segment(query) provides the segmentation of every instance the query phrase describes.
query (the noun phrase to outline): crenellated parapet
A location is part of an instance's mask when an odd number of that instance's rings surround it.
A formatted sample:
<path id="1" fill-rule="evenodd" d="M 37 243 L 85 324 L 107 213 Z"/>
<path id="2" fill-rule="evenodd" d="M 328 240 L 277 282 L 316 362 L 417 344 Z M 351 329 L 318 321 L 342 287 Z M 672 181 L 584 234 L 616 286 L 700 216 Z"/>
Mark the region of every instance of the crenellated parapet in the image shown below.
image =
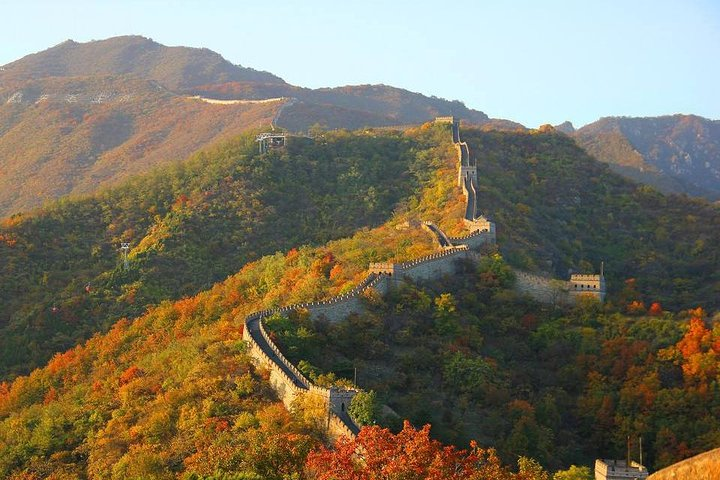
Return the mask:
<path id="1" fill-rule="evenodd" d="M 453 248 L 453 244 L 444 232 L 437 226 L 433 223 L 425 220 L 422 224 L 423 228 L 424 228 L 431 232 L 436 238 L 441 248 L 447 249 Z"/>
<path id="2" fill-rule="evenodd" d="M 550 277 L 533 274 L 519 270 L 513 270 L 516 278 L 515 288 L 522 293 L 530 296 L 536 300 L 544 303 L 574 305 L 583 297 L 591 297 L 603 302 L 606 296 L 604 275 L 572 274 L 570 280 L 554 279 Z"/>
<path id="3" fill-rule="evenodd" d="M 328 435 L 333 439 L 345 435 L 354 436 L 359 432 L 359 428 L 350 417 L 347 411 L 351 401 L 357 391 L 348 389 L 326 388 L 315 385 L 300 372 L 281 352 L 264 329 L 262 319 L 277 312 L 273 309 L 254 313 L 246 317 L 243 338 L 248 343 L 250 356 L 260 365 L 268 369 L 270 373 L 269 380 L 271 386 L 288 410 L 293 409 L 298 398 L 304 395 L 310 395 L 323 403 L 328 412 L 327 427 Z"/>
<path id="4" fill-rule="evenodd" d="M 604 301 L 606 293 L 605 279 L 603 274 L 572 274 L 568 283 L 568 291 L 571 297 L 575 298 L 583 296 L 590 296 L 598 298 L 602 302 Z"/>
<path id="5" fill-rule="evenodd" d="M 466 220 L 466 224 L 469 224 L 472 232 L 464 236 L 456 237 L 448 237 L 449 241 L 454 245 L 465 245 L 473 249 L 477 249 L 483 245 L 496 243 L 496 228 L 494 223 L 481 216 L 470 222 Z"/>
<path id="6" fill-rule="evenodd" d="M 459 121 L 456 117 L 452 116 L 439 116 L 435 118 L 434 122 L 437 123 L 449 123 L 454 125 L 458 123 Z"/>
<path id="7" fill-rule="evenodd" d="M 321 399 L 328 407 L 328 430 L 331 437 L 351 433 L 355 435 L 360 430 L 349 416 L 347 410 L 353 397 L 357 392 L 351 389 L 326 388 L 315 385 L 284 356 L 264 327 L 263 319 L 277 313 L 286 313 L 292 311 L 307 311 L 313 319 L 323 318 L 334 321 L 345 318 L 351 313 L 359 313 L 365 308 L 360 297 L 371 288 L 385 294 L 390 286 L 404 279 L 424 280 L 455 273 L 457 269 L 456 261 L 460 258 L 470 257 L 471 253 L 467 246 L 463 245 L 407 262 L 392 263 L 388 262 L 370 264 L 370 274 L 350 292 L 319 302 L 307 302 L 256 312 L 246 317 L 243 338 L 249 343 L 249 353 L 255 361 L 270 370 L 270 383 L 288 409 L 292 408 L 299 395 L 309 394 Z"/>

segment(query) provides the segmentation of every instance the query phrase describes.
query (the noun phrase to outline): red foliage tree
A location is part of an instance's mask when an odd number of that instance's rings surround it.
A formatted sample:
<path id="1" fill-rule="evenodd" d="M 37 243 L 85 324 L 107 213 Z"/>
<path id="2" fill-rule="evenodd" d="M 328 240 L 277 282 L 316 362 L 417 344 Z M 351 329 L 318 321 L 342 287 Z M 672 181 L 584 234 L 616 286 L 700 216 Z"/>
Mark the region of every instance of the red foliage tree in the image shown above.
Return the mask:
<path id="1" fill-rule="evenodd" d="M 626 312 L 631 315 L 639 315 L 645 313 L 645 307 L 644 303 L 638 300 L 631 301 L 626 307 Z"/>
<path id="2" fill-rule="evenodd" d="M 134 365 L 124 371 L 120 376 L 118 380 L 119 385 L 124 385 L 128 383 L 134 379 L 138 377 L 143 373 L 141 369 Z"/>
<path id="3" fill-rule="evenodd" d="M 652 316 L 661 316 L 663 313 L 662 307 L 660 303 L 659 302 L 655 302 L 651 304 L 651 306 L 648 311 L 648 314 Z"/>
<path id="4" fill-rule="evenodd" d="M 334 451 L 323 447 L 309 454 L 306 465 L 307 477 L 314 480 L 365 480 L 391 478 L 400 478 L 408 480 L 440 480 L 481 479 L 496 480 L 519 478 L 502 467 L 493 450 L 482 450 L 472 441 L 470 450 L 459 450 L 452 446 L 445 446 L 429 437 L 430 425 L 425 425 L 421 430 L 415 430 L 406 420 L 403 430 L 396 435 L 386 429 L 375 426 L 363 428 L 356 439 L 341 438 L 336 443 Z"/>

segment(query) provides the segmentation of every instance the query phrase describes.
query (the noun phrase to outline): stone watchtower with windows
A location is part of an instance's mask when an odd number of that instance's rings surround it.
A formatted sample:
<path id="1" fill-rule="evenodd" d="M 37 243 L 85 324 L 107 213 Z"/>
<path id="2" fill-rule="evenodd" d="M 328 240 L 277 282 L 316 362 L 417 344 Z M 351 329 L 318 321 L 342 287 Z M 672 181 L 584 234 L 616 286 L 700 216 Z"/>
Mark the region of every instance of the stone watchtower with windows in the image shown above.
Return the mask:
<path id="1" fill-rule="evenodd" d="M 600 302 L 604 301 L 606 293 L 606 287 L 603 273 L 599 274 L 572 274 L 568 283 L 569 287 L 568 294 L 575 300 L 582 296 L 589 296 L 597 298 Z"/>

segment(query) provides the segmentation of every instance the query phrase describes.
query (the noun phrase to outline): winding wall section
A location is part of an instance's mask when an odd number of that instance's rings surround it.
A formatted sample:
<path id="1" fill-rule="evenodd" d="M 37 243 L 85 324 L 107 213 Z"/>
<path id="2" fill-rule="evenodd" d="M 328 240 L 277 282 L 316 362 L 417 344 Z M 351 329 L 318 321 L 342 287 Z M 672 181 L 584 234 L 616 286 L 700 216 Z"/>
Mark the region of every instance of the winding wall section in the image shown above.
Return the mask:
<path id="1" fill-rule="evenodd" d="M 341 436 L 356 436 L 360 429 L 348 415 L 347 408 L 357 391 L 349 389 L 327 388 L 316 386 L 285 357 L 264 328 L 263 319 L 277 313 L 288 313 L 292 311 L 307 311 L 312 320 L 324 319 L 331 322 L 341 321 L 351 314 L 363 312 L 364 306 L 363 297 L 371 290 L 383 294 L 399 282 L 408 279 L 415 281 L 429 280 L 456 273 L 458 266 L 458 260 L 475 258 L 476 254 L 471 249 L 482 244 L 495 241 L 495 225 L 483 218 L 476 218 L 474 214 L 475 203 L 473 199 L 473 211 L 471 217 L 471 224 L 475 230 L 465 237 L 449 238 L 436 226 L 428 221 L 423 225 L 435 234 L 443 251 L 407 262 L 397 263 L 386 262 L 369 264 L 369 275 L 349 292 L 323 301 L 302 303 L 252 313 L 244 319 L 243 339 L 247 342 L 249 353 L 256 363 L 268 369 L 270 373 L 270 384 L 287 408 L 291 409 L 299 395 L 313 395 L 325 403 L 327 411 L 326 428 L 331 439 Z M 476 199 L 475 180 L 470 179 L 470 159 L 467 144 L 460 142 L 458 123 L 453 119 L 453 140 L 457 146 L 461 171 L 464 167 L 469 179 L 469 190 Z"/>

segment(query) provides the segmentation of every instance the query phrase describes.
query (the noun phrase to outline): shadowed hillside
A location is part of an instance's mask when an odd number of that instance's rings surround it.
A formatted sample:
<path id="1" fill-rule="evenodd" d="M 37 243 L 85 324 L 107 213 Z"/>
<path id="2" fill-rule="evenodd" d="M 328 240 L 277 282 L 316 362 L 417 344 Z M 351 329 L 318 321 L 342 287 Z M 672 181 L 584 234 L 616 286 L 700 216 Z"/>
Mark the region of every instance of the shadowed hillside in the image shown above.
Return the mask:
<path id="1" fill-rule="evenodd" d="M 8 347 L 3 349 L 7 368 L 35 362 L 108 325 L 115 317 L 140 314 L 147 304 L 196 292 L 236 270 L 244 262 L 275 251 L 310 242 L 314 243 L 349 234 L 355 228 L 380 222 L 391 212 L 418 212 L 422 219 L 435 222 L 451 236 L 462 232 L 464 204 L 456 187 L 455 153 L 448 134 L 438 126 L 426 126 L 401 135 L 388 130 L 359 133 L 330 133 L 315 140 L 295 138 L 287 151 L 258 155 L 251 135 L 243 137 L 164 172 L 136 179 L 124 186 L 83 200 L 59 202 L 33 214 L 6 219 L 1 229 L 3 262 L 0 276 Z M 612 301 L 621 306 L 634 300 L 662 302 L 671 308 L 717 307 L 720 221 L 717 211 L 704 202 L 664 196 L 624 180 L 590 158 L 566 136 L 555 134 L 488 132 L 464 128 L 464 137 L 479 162 L 479 209 L 498 223 L 498 242 L 509 263 L 526 270 L 552 273 L 563 279 L 570 269 L 593 272 L 604 260 Z M 117 249 L 121 241 L 132 242 L 131 271 L 121 271 Z M 44 348 L 31 352 L 9 347 L 32 341 L 43 341 Z M 426 187 L 422 196 L 413 196 L 421 181 Z M 89 295 L 83 289 L 89 281 L 93 290 Z"/>
<path id="2" fill-rule="evenodd" d="M 675 115 L 671 116 L 640 118 L 614 117 L 601 119 L 578 130 L 574 135 L 586 150 L 600 160 L 610 164 L 615 171 L 636 181 L 649 184 L 665 192 L 685 193 L 692 196 L 703 196 L 713 200 L 720 198 L 720 121 L 715 121 L 692 115 Z"/>

